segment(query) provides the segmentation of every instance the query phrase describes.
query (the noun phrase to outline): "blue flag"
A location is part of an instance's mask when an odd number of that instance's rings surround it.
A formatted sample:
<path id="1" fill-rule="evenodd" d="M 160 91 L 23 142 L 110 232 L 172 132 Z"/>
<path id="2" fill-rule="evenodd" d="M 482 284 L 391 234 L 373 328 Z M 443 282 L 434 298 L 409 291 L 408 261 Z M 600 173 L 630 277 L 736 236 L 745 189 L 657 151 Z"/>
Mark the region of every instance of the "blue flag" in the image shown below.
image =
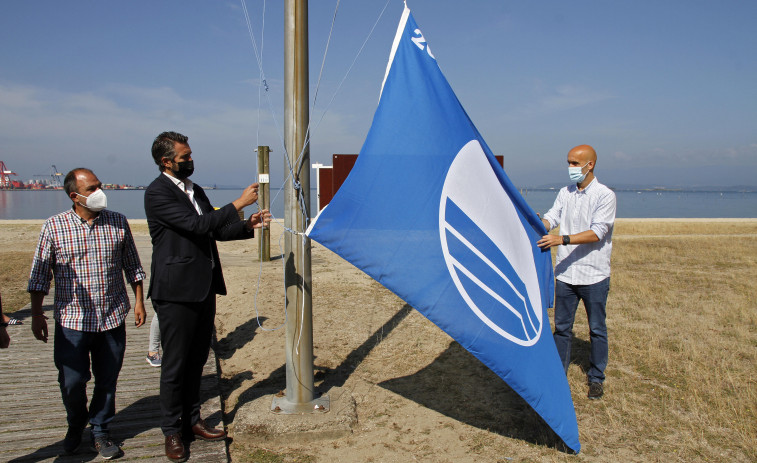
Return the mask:
<path id="1" fill-rule="evenodd" d="M 540 220 L 512 184 L 460 104 L 438 66 L 426 41 L 406 6 L 395 37 L 377 109 L 371 127 L 354 168 L 333 199 L 310 226 L 308 236 L 340 255 L 402 298 L 471 352 L 522 396 L 569 447 L 578 453 L 580 448 L 576 418 L 567 380 L 554 344 L 547 311 L 553 301 L 554 284 L 550 253 L 539 250 L 535 243 L 546 232 Z"/>

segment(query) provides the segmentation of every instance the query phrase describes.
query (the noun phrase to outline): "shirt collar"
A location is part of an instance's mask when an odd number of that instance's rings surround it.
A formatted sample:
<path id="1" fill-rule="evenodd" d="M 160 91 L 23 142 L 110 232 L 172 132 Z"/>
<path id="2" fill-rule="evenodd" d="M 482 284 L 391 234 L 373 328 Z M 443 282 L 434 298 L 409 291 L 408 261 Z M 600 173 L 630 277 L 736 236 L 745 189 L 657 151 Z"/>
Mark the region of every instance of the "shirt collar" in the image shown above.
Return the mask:
<path id="1" fill-rule="evenodd" d="M 576 192 L 579 193 L 584 193 L 582 194 L 588 193 L 589 189 L 597 182 L 597 178 L 595 176 L 590 183 L 582 190 L 576 185 Z"/>
<path id="2" fill-rule="evenodd" d="M 76 213 L 75 207 L 73 204 L 71 208 L 67 211 L 71 220 L 75 221 L 77 223 L 84 224 L 88 224 L 87 220 L 83 218 Z M 92 225 L 98 222 L 102 216 L 103 211 L 99 211 L 99 213 L 94 217 L 92 221 Z"/>
<path id="3" fill-rule="evenodd" d="M 193 182 L 189 179 L 181 180 L 177 178 L 170 175 L 164 171 L 163 174 L 167 177 L 178 187 L 183 191 L 193 191 Z"/>

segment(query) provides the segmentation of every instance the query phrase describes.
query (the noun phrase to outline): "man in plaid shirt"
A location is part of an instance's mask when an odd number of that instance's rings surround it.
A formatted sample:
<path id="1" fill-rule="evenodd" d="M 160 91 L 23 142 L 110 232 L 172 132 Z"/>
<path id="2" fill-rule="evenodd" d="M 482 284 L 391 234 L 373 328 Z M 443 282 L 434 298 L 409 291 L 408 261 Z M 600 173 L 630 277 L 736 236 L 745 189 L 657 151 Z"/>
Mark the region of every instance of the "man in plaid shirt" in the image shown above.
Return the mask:
<path id="1" fill-rule="evenodd" d="M 115 414 L 116 383 L 123 361 L 126 340 L 125 321 L 130 306 L 122 272 L 132 287 L 135 295 L 135 326 L 143 326 L 145 319 L 142 282 L 146 276 L 141 264 L 127 220 L 122 214 L 106 210 L 107 200 L 101 188 L 102 184 L 90 169 L 77 168 L 65 176 L 64 189 L 73 202 L 72 209 L 49 218 L 43 225 L 33 263 L 27 290 L 31 294 L 32 331 L 36 339 L 47 342 L 48 334 L 47 318 L 43 313 L 43 298 L 49 291 L 51 279 L 55 278 L 54 318 L 55 322 L 54 361 L 58 371 L 63 402 L 67 412 L 68 430 L 64 442 L 65 453 L 73 454 L 79 446 L 87 423 L 91 424 L 92 447 L 105 459 L 118 457 L 122 450 L 110 440 L 108 426 Z M 86 384 L 90 377 L 90 359 L 95 382 L 91 401 L 87 407 Z"/>

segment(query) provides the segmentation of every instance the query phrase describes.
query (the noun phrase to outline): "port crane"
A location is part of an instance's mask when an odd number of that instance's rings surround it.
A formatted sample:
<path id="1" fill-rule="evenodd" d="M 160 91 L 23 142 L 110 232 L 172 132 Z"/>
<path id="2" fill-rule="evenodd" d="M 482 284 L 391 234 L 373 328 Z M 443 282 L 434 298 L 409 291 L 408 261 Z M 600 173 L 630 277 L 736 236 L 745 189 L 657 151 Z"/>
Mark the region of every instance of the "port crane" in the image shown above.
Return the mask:
<path id="1" fill-rule="evenodd" d="M 17 174 L 11 171 L 6 165 L 3 161 L 0 161 L 0 188 L 5 189 L 13 188 L 14 187 L 13 183 L 10 178 L 10 176 L 16 176 Z"/>
<path id="2" fill-rule="evenodd" d="M 62 188 L 63 184 L 61 177 L 64 175 L 58 171 L 56 166 L 52 164 L 51 168 L 50 173 L 46 174 L 39 174 L 34 177 L 49 177 L 51 178 L 49 186 L 53 188 Z"/>

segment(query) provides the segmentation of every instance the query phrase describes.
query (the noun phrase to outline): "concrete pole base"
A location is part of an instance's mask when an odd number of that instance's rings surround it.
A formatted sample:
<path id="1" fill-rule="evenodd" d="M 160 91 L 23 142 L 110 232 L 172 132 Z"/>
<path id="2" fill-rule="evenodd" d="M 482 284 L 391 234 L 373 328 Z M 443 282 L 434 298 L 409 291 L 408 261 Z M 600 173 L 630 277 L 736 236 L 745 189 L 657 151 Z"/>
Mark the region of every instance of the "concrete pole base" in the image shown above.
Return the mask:
<path id="1" fill-rule="evenodd" d="M 356 403 L 350 393 L 338 387 L 334 387 L 321 397 L 308 404 L 293 405 L 286 402 L 286 397 L 276 397 L 277 394 L 262 395 L 256 399 L 241 406 L 237 412 L 230 430 L 234 441 L 251 445 L 283 445 L 295 443 L 304 443 L 321 440 L 331 440 L 351 435 L 353 426 L 357 423 Z M 278 406 L 280 411 L 273 410 Z"/>

